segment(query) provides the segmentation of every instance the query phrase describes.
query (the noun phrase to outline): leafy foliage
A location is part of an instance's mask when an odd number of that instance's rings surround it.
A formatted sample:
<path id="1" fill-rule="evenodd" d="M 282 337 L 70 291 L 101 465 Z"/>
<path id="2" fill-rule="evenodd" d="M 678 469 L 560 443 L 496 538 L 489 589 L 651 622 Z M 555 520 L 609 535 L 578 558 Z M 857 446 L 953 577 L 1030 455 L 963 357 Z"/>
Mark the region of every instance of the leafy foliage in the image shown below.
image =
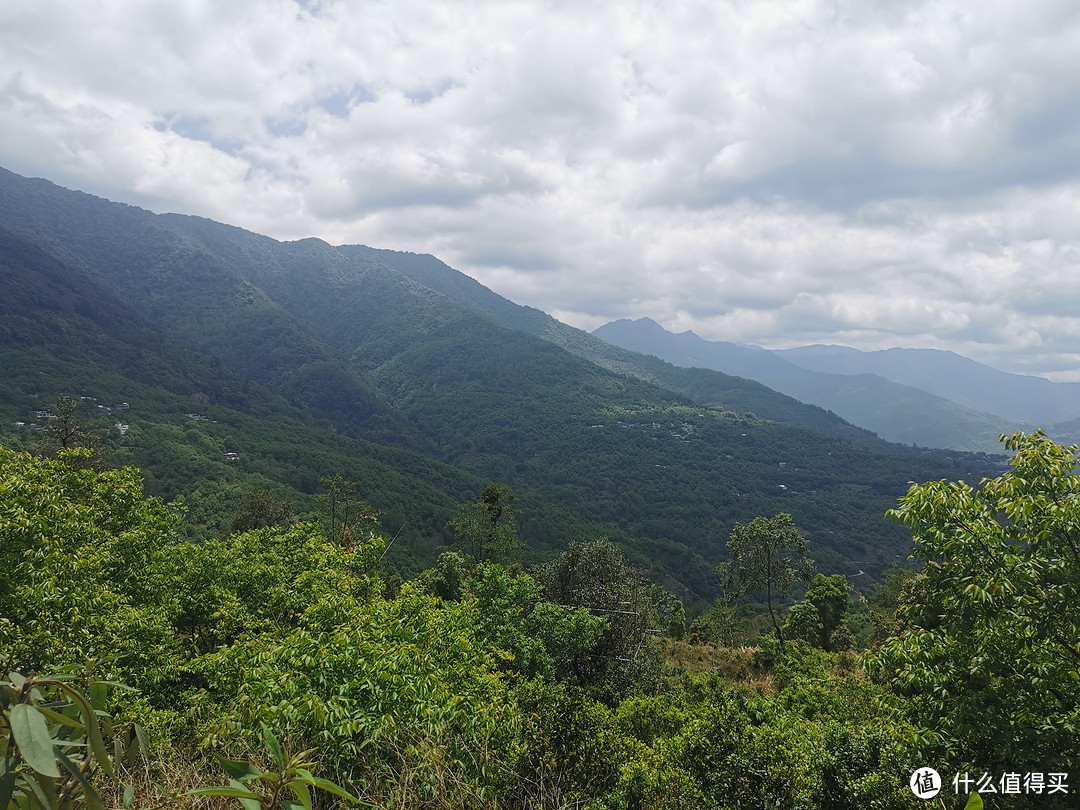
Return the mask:
<path id="1" fill-rule="evenodd" d="M 93 810 L 104 810 L 105 804 L 91 780 L 99 772 L 116 779 L 122 766 L 130 766 L 147 755 L 146 735 L 138 725 L 116 730 L 106 704 L 108 688 L 120 685 L 94 680 L 88 682 L 88 696 L 72 685 L 80 676 L 65 673 L 36 678 L 12 671 L 0 685 L 0 808 L 22 810 L 64 810 L 83 805 Z"/>
<path id="2" fill-rule="evenodd" d="M 689 635 L 692 642 L 697 643 L 707 643 L 719 646 L 730 646 L 734 643 L 738 622 L 735 611 L 722 600 L 718 600 L 715 604 L 711 606 L 696 617 L 689 628 Z"/>
<path id="3" fill-rule="evenodd" d="M 486 643 L 510 654 L 502 668 L 527 678 L 580 683 L 580 674 L 587 669 L 587 662 L 602 643 L 610 626 L 608 617 L 597 616 L 584 607 L 577 608 L 556 604 L 547 598 L 539 581 L 526 574 L 512 574 L 501 566 L 482 562 L 466 581 L 463 598 L 475 604 L 479 633 Z"/>
<path id="4" fill-rule="evenodd" d="M 242 532 L 274 526 L 285 526 L 295 521 L 296 517 L 293 510 L 293 502 L 287 499 L 279 501 L 266 489 L 256 486 L 242 500 L 230 523 L 229 528 L 231 532 Z"/>
<path id="5" fill-rule="evenodd" d="M 353 544 L 353 534 L 366 524 L 374 524 L 378 518 L 378 511 L 358 498 L 356 482 L 346 480 L 339 473 L 332 477 L 321 477 L 320 482 L 328 491 L 320 497 L 324 507 L 324 519 L 326 526 L 326 536 L 347 547 Z"/>
<path id="6" fill-rule="evenodd" d="M 1080 477 L 1076 476 L 1077 448 L 1063 448 L 1039 433 L 1010 435 L 1005 446 L 1012 451 L 1012 470 L 975 488 L 962 482 L 942 481 L 913 486 L 891 515 L 913 531 L 917 557 L 926 562 L 920 575 L 904 585 L 897 616 L 897 631 L 880 649 L 877 665 L 911 700 L 902 705 L 920 729 L 924 751 L 987 769 L 1067 768 L 1080 759 L 1080 646 Z"/>
<path id="7" fill-rule="evenodd" d="M 651 600 L 654 595 L 646 585 L 641 571 L 628 564 L 621 552 L 609 541 L 595 541 L 588 543 L 573 543 L 560 557 L 536 570 L 537 578 L 543 583 L 546 598 L 558 605 L 585 609 L 606 620 L 607 629 L 587 657 L 574 661 L 575 681 L 580 685 L 594 687 L 598 695 L 610 702 L 624 696 L 639 687 L 648 690 L 658 674 L 654 652 L 647 642 L 649 631 L 656 631 L 657 605 Z"/>
<path id="8" fill-rule="evenodd" d="M 285 750 L 269 727 L 261 724 L 263 740 L 277 770 L 264 771 L 248 761 L 221 759 L 220 763 L 231 779 L 228 787 L 200 788 L 189 791 L 189 795 L 202 796 L 222 796 L 236 798 L 245 810 L 259 810 L 263 808 L 290 810 L 312 810 L 313 804 L 312 788 L 317 788 L 352 802 L 360 801 L 334 782 L 313 775 L 309 769 L 315 765 L 309 758 L 314 749 L 293 754 Z M 264 792 L 256 792 L 253 783 L 263 786 Z M 290 793 L 296 798 L 288 798 Z"/>
<path id="9" fill-rule="evenodd" d="M 66 394 L 60 396 L 52 406 L 42 434 L 42 443 L 46 453 L 55 456 L 59 451 L 85 447 L 93 452 L 89 456 L 79 456 L 83 463 L 98 469 L 103 468 L 102 449 L 105 442 L 105 430 L 99 417 L 89 415 L 82 401 Z"/>
<path id="10" fill-rule="evenodd" d="M 166 806 L 190 806 L 213 795 L 248 807 L 320 807 L 351 795 L 369 806 L 611 808 L 785 807 L 810 808 L 914 807 L 907 785 L 915 731 L 899 713 L 913 707 L 860 675 L 854 656 L 768 640 L 758 651 L 726 651 L 713 670 L 688 675 L 670 658 L 663 678 L 659 650 L 641 631 L 676 628 L 674 598 L 646 582 L 610 542 L 575 544 L 564 556 L 531 573 L 447 552 L 438 566 L 388 599 L 376 570 L 386 539 L 375 532 L 357 533 L 350 548 L 326 539 L 313 524 L 268 527 L 192 544 L 185 539 L 177 516 L 155 499 L 143 499 L 135 470 L 104 471 L 3 451 L 0 528 L 18 542 L 0 549 L 15 577 L 3 595 L 4 649 L 18 664 L 92 660 L 91 667 L 123 675 L 143 694 L 118 701 L 117 722 L 105 713 L 104 690 L 92 682 L 86 691 L 93 720 L 62 679 L 36 679 L 31 690 L 17 673 L 0 686 L 6 705 L 0 788 L 28 796 L 48 778 L 73 801 L 93 806 L 93 795 L 127 805 L 146 785 L 118 785 L 107 769 L 129 781 L 131 758 L 153 751 L 126 718 L 144 716 L 168 750 L 195 764 L 196 781 L 162 793 Z M 807 605 L 833 622 L 842 612 L 834 582 L 825 578 L 809 588 Z M 82 759 L 77 779 L 53 750 Z M 208 757 L 223 752 L 227 787 Z M 167 767 L 159 754 L 147 764 L 154 771 Z M 40 645 L 56 632 L 65 645 Z M 52 807 L 46 795 L 25 807 Z M 39 559 L 49 560 L 49 577 L 36 568 Z M 152 657 L 139 645 L 154 642 Z"/>
<path id="11" fill-rule="evenodd" d="M 139 472 L 131 469 L 97 472 L 67 463 L 88 458 L 89 449 L 62 450 L 56 460 L 37 459 L 0 448 L 0 566 L 6 575 L 0 579 L 0 654 L 7 669 L 25 672 L 47 671 L 92 660 L 110 661 L 106 676 L 152 683 L 177 662 L 181 647 L 169 623 L 178 606 L 168 563 L 169 550 L 180 517 L 156 500 L 143 498 Z"/>
<path id="12" fill-rule="evenodd" d="M 482 643 L 475 631 L 478 617 L 474 603 L 464 602 L 442 607 L 432 598 L 406 587 L 398 599 L 352 610 L 317 626 L 247 639 L 200 658 L 196 668 L 207 676 L 209 688 L 193 697 L 206 744 L 225 747 L 263 718 L 273 723 L 285 737 L 319 748 L 322 765 L 345 775 L 358 768 L 381 783 L 360 795 L 413 794 L 423 801 L 463 804 L 482 800 L 502 779 L 497 764 L 514 750 L 517 719 L 496 670 L 500 656 Z"/>

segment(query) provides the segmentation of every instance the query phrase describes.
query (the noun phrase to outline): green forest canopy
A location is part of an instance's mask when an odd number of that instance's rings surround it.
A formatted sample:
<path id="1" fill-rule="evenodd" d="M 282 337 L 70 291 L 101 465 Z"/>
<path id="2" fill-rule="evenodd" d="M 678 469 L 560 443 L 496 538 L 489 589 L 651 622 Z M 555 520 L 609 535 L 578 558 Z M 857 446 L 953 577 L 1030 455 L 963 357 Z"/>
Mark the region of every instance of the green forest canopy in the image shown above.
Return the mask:
<path id="1" fill-rule="evenodd" d="M 868 654 L 830 653 L 798 640 L 780 647 L 765 637 L 755 650 L 696 648 L 673 639 L 642 645 L 629 633 L 619 648 L 611 611 L 574 601 L 574 583 L 610 584 L 613 603 L 630 603 L 656 627 L 660 599 L 608 551 L 590 545 L 535 573 L 453 557 L 389 595 L 377 567 L 386 539 L 371 527 L 343 548 L 310 524 L 266 528 L 191 543 L 184 536 L 181 514 L 143 494 L 139 471 L 90 469 L 86 450 L 63 450 L 55 461 L 0 449 L 0 653 L 11 676 L 4 686 L 4 770 L 0 783 L 18 807 L 35 806 L 24 788 L 43 766 L 42 752 L 20 755 L 27 719 L 61 737 L 79 731 L 18 686 L 22 677 L 66 671 L 112 715 L 101 733 L 121 740 L 136 719 L 149 733 L 146 765 L 121 764 L 109 778 L 99 751 L 59 745 L 80 758 L 99 792 L 156 806 L 154 781 L 172 804 L 192 804 L 188 789 L 227 782 L 211 752 L 266 763 L 267 732 L 290 753 L 312 748 L 312 768 L 372 806 L 445 807 L 529 806 L 614 808 L 787 807 L 799 808 L 916 807 L 906 783 L 914 767 L 933 762 L 940 772 L 1065 771 L 1076 761 L 1079 495 L 1075 453 L 1036 434 L 1010 438 L 1014 469 L 978 488 L 946 481 L 912 487 L 895 514 L 913 530 L 925 567 L 904 587 L 887 641 Z M 995 807 L 1067 807 L 1076 798 L 1071 794 L 992 796 Z M 103 685 L 124 680 L 136 693 Z M 85 717 L 73 697 L 69 718 Z"/>

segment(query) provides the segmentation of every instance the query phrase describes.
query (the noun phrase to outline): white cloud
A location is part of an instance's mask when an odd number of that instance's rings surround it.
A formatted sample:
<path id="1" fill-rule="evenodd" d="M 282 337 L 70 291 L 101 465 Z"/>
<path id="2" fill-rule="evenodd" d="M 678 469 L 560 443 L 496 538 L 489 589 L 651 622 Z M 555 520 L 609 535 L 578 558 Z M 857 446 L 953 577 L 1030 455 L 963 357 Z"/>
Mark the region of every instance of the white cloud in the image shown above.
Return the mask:
<path id="1" fill-rule="evenodd" d="M 1064 376 L 1080 352 L 1079 275 L 1080 153 L 1080 8 L 1068 0 L 852 3 L 835 0 L 620 2 L 294 2 L 290 0 L 160 3 L 140 1 L 8 0 L 0 8 L 0 164 L 125 201 L 212 217 L 283 239 L 307 236 L 432 253 L 510 297 L 591 328 L 610 318 L 647 315 L 672 328 L 775 346 L 817 341 L 952 348 L 1005 367 Z"/>

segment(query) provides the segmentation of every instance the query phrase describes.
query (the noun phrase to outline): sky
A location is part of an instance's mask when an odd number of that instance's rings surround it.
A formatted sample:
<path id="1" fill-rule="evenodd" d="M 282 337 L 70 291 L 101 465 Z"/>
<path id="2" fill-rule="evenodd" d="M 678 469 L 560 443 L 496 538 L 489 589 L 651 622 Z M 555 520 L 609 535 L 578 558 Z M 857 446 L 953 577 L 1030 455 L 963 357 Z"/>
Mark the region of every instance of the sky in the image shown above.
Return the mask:
<path id="1" fill-rule="evenodd" d="M 933 0 L 626 0 L 559 2 L 340 2 L 333 0 L 4 0 L 0 5 L 0 167 L 155 211 L 201 215 L 284 240 L 316 236 L 328 241 L 433 254 L 501 294 L 586 330 L 618 318 L 650 317 L 669 329 L 773 348 L 828 342 L 869 350 L 897 346 L 948 349 L 1009 371 L 1080 381 L 1080 4 L 1070 0 Z"/>

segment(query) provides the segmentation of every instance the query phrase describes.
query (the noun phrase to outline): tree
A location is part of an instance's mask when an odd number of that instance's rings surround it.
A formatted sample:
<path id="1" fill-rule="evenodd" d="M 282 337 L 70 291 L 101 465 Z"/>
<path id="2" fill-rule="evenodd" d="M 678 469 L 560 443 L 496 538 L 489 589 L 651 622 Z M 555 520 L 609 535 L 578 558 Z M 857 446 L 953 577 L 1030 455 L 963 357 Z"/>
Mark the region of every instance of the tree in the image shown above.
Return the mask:
<path id="1" fill-rule="evenodd" d="M 458 601 L 462 596 L 471 566 L 465 556 L 455 551 L 449 551 L 441 553 L 435 566 L 423 571 L 417 581 L 424 591 L 445 601 Z"/>
<path id="2" fill-rule="evenodd" d="M 734 610 L 722 600 L 718 599 L 715 603 L 695 618 L 689 629 L 691 643 L 707 643 L 717 646 L 733 646 L 739 623 Z"/>
<path id="3" fill-rule="evenodd" d="M 813 646 L 822 647 L 821 639 L 824 634 L 820 615 L 808 601 L 799 601 L 788 610 L 783 627 L 788 639 L 801 640 Z"/>
<path id="4" fill-rule="evenodd" d="M 292 501 L 287 499 L 279 501 L 266 489 L 256 486 L 245 496 L 237 510 L 233 515 L 230 525 L 230 532 L 244 532 L 274 526 L 287 526 L 296 521 Z"/>
<path id="5" fill-rule="evenodd" d="M 815 646 L 827 651 L 834 651 L 850 648 L 854 639 L 845 621 L 850 599 L 846 578 L 840 574 L 829 576 L 819 573 L 814 577 L 807 590 L 805 600 L 792 607 L 785 623 L 789 637 L 800 638 Z"/>
<path id="6" fill-rule="evenodd" d="M 795 526 L 790 514 L 781 513 L 772 518 L 756 517 L 748 524 L 736 524 L 730 535 L 728 546 L 732 559 L 717 567 L 723 577 L 729 603 L 748 593 L 764 593 L 771 620 L 780 643 L 784 643 L 783 633 L 776 615 L 774 599 L 783 599 L 795 581 L 808 581 L 813 571 L 813 562 L 805 557 L 807 542 Z"/>
<path id="7" fill-rule="evenodd" d="M 354 532 L 363 523 L 374 523 L 378 520 L 379 512 L 358 497 L 356 483 L 343 478 L 339 473 L 331 477 L 322 477 L 318 480 L 328 491 L 319 497 L 325 507 L 324 517 L 326 522 L 327 538 L 340 544 L 345 548 L 351 548 L 354 543 Z"/>
<path id="8" fill-rule="evenodd" d="M 679 598 L 659 584 L 651 583 L 645 589 L 652 608 L 650 622 L 665 635 L 677 640 L 682 640 L 686 634 L 686 614 L 684 606 Z"/>
<path id="9" fill-rule="evenodd" d="M 510 506 L 515 496 L 511 489 L 504 485 L 491 484 L 483 492 L 477 502 L 461 505 L 456 517 L 447 524 L 457 535 L 477 562 L 507 554 L 518 546 L 516 518 Z"/>
<path id="10" fill-rule="evenodd" d="M 477 565 L 463 587 L 463 598 L 474 602 L 477 609 L 477 632 L 494 647 L 509 653 L 513 657 L 502 664 L 503 668 L 527 678 L 572 681 L 579 662 L 591 653 L 609 627 L 606 619 L 592 615 L 588 609 L 563 607 L 543 599 L 543 585 L 528 574 L 517 574 L 496 563 L 485 562 Z"/>
<path id="11" fill-rule="evenodd" d="M 926 561 L 922 572 L 904 586 L 896 616 L 896 633 L 884 643 L 873 662 L 875 670 L 912 698 L 907 704 L 911 719 L 922 728 L 922 751 L 990 770 L 1001 768 L 1023 771 L 1025 766 L 1065 771 L 1080 758 L 1080 478 L 1076 474 L 1079 448 L 1058 446 L 1039 431 L 1027 436 L 1019 432 L 1004 440 L 1014 469 L 975 488 L 963 482 L 940 481 L 913 486 L 889 515 L 913 530 L 916 558 Z"/>
<path id="12" fill-rule="evenodd" d="M 152 681 L 179 661 L 181 646 L 169 622 L 177 606 L 177 578 L 169 563 L 171 549 L 178 539 L 179 516 L 158 500 L 143 498 L 143 482 L 136 469 L 97 471 L 84 467 L 92 452 L 85 448 L 61 450 L 55 460 L 0 450 L 0 671 L 43 672 L 100 660 L 105 677 L 128 679 L 134 687 Z"/>
<path id="13" fill-rule="evenodd" d="M 43 452 L 54 459 L 61 451 L 79 448 L 85 448 L 91 451 L 90 455 L 69 457 L 69 463 L 74 463 L 87 468 L 101 469 L 105 467 L 102 452 L 106 428 L 101 419 L 94 419 L 86 414 L 83 401 L 75 397 L 65 394 L 59 397 L 49 410 L 51 417 L 47 419 L 42 435 Z"/>
<path id="14" fill-rule="evenodd" d="M 870 629 L 867 641 L 869 647 L 873 649 L 879 648 L 883 642 L 900 629 L 896 624 L 895 616 L 905 585 L 916 576 L 917 572 L 906 566 L 895 565 L 884 573 L 881 582 L 875 589 L 869 601 L 870 621 Z"/>
<path id="15" fill-rule="evenodd" d="M 648 688 L 655 675 L 655 651 L 647 642 L 651 618 L 661 612 L 654 601 L 656 593 L 645 581 L 643 573 L 629 564 L 619 549 L 606 539 L 583 543 L 573 541 L 559 558 L 538 568 L 534 574 L 543 585 L 545 599 L 565 607 L 584 607 L 607 622 L 607 629 L 588 655 L 579 659 L 575 664 L 577 682 L 583 685 L 599 687 L 607 692 L 605 699 L 619 699 L 635 686 Z"/>

